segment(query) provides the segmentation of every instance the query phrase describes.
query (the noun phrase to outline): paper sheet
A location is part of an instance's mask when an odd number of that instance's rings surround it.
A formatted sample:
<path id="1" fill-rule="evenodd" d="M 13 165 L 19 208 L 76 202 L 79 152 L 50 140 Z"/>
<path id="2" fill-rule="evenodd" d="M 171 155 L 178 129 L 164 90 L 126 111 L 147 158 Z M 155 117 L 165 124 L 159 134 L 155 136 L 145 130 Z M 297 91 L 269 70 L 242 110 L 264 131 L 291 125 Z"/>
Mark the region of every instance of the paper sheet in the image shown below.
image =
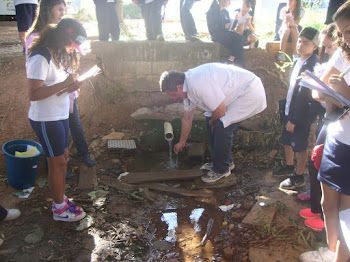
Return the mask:
<path id="1" fill-rule="evenodd" d="M 79 76 L 78 81 L 79 82 L 81 82 L 91 77 L 93 77 L 97 75 L 99 72 L 100 74 L 101 69 L 96 65 L 95 64 L 92 68 L 83 74 Z"/>
<path id="2" fill-rule="evenodd" d="M 333 97 L 334 98 L 338 101 L 344 106 L 350 106 L 350 101 L 335 91 L 316 76 L 311 72 L 308 69 L 304 72 L 311 78 L 307 79 L 302 79 L 299 84 L 300 85 L 308 88 L 317 90 L 318 91 Z"/>

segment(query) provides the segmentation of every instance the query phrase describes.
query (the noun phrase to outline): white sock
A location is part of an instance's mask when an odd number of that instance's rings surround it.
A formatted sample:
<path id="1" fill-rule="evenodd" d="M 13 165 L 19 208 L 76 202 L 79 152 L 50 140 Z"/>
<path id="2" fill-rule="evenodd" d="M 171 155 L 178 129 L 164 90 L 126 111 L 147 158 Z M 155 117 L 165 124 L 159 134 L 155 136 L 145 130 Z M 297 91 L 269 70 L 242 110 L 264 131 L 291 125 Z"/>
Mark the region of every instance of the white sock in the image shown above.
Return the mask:
<path id="1" fill-rule="evenodd" d="M 63 208 L 66 204 L 65 200 L 64 202 L 63 202 L 60 204 L 55 203 L 55 209 L 59 209 Z"/>

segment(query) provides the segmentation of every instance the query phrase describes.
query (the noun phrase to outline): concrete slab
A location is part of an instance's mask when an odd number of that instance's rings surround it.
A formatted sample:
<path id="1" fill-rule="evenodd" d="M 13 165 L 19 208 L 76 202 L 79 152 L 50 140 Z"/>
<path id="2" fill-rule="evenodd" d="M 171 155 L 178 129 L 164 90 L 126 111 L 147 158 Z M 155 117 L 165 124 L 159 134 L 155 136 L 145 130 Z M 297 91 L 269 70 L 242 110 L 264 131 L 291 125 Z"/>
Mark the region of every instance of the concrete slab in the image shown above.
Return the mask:
<path id="1" fill-rule="evenodd" d="M 299 261 L 298 257 L 300 252 L 296 250 L 291 249 L 287 250 L 283 247 L 275 247 L 267 248 L 267 249 L 251 247 L 249 250 L 249 258 L 250 262 L 267 262 L 265 261 L 274 262 L 278 262 L 282 261 L 287 262 L 295 262 Z"/>

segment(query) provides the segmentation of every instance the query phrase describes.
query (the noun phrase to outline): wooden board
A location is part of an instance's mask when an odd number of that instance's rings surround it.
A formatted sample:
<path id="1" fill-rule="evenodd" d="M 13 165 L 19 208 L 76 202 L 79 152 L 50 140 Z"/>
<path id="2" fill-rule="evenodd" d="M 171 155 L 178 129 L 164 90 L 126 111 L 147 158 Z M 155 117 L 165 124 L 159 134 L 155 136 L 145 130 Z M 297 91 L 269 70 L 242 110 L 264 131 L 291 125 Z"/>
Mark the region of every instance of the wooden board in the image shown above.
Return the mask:
<path id="1" fill-rule="evenodd" d="M 184 180 L 193 179 L 197 177 L 199 177 L 203 175 L 203 171 L 198 168 L 198 169 L 181 170 L 165 171 L 143 172 L 132 172 L 129 174 L 121 178 L 121 181 L 125 183 L 134 184 L 150 182 L 164 181 L 177 180 Z"/>
<path id="2" fill-rule="evenodd" d="M 118 190 L 129 191 L 133 191 L 138 190 L 139 187 L 135 185 L 126 184 L 126 183 L 120 181 L 116 178 L 104 175 L 103 175 L 99 177 L 100 179 L 100 183 Z"/>
<path id="3" fill-rule="evenodd" d="M 272 221 L 274 217 L 276 210 L 276 205 L 272 205 L 277 201 L 268 197 L 260 196 L 255 204 L 251 210 L 243 220 L 242 223 L 254 225 L 259 225 L 270 224 Z M 266 203 L 264 207 L 260 206 L 261 201 L 262 202 Z"/>
<path id="4" fill-rule="evenodd" d="M 175 188 L 165 185 L 157 183 L 147 183 L 149 184 L 144 184 L 140 185 L 140 187 L 144 187 L 149 189 L 178 195 L 190 197 L 194 197 L 209 198 L 213 196 L 213 192 L 208 190 L 188 190 L 181 188 Z"/>

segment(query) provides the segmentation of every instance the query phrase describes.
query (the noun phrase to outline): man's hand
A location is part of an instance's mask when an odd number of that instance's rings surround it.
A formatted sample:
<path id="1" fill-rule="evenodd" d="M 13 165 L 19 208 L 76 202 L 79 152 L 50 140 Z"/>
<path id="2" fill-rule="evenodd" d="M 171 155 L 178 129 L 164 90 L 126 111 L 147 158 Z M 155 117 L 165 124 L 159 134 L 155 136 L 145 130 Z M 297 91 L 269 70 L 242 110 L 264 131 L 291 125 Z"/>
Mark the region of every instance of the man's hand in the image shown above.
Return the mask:
<path id="1" fill-rule="evenodd" d="M 294 132 L 295 124 L 294 124 L 289 121 L 288 121 L 286 125 L 286 130 L 289 132 L 293 133 Z"/>
<path id="2" fill-rule="evenodd" d="M 212 121 L 214 120 L 212 119 L 209 120 L 209 124 L 211 127 L 211 131 L 214 132 L 215 124 L 216 120 Z"/>
<path id="3" fill-rule="evenodd" d="M 177 154 L 181 151 L 183 151 L 181 150 L 185 147 L 185 143 L 179 142 L 176 144 L 175 143 L 174 150 L 175 154 Z"/>
<path id="4" fill-rule="evenodd" d="M 226 23 L 225 25 L 225 29 L 229 29 L 230 27 L 230 23 Z"/>

